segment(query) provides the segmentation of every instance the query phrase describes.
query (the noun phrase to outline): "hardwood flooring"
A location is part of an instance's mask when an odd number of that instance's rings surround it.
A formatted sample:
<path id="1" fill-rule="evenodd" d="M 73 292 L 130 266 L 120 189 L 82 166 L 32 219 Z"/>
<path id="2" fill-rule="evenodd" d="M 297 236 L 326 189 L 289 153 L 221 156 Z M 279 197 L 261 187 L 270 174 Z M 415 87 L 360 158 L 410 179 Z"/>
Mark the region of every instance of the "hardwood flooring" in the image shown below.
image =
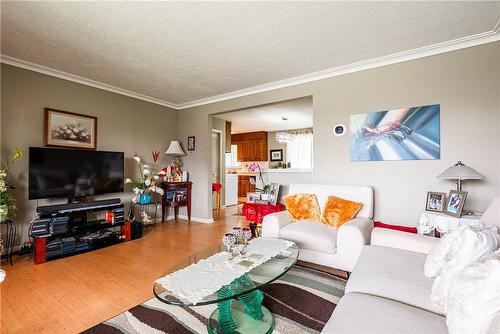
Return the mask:
<path id="1" fill-rule="evenodd" d="M 234 226 L 246 224 L 244 218 L 232 215 L 236 212 L 236 206 L 222 211 L 221 218 L 216 220 L 214 224 L 204 224 L 182 221 L 175 222 L 171 221 L 159 225 L 155 231 L 150 228 L 141 239 L 131 241 L 87 253 L 48 262 L 37 266 L 25 256 L 14 257 L 14 266 L 3 265 L 7 275 L 6 279 L 0 286 L 0 299 L 1 333 L 77 333 L 103 321 L 153 297 L 152 286 L 155 279 L 159 277 L 169 268 L 188 255 L 221 242 L 222 235 Z"/>

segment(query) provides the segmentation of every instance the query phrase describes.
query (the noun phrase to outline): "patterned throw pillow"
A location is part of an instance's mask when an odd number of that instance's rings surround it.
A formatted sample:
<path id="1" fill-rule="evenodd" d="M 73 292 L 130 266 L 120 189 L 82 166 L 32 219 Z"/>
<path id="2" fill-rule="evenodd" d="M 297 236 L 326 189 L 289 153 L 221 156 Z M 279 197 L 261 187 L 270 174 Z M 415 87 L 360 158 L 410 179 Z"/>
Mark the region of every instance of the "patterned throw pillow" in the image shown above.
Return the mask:
<path id="1" fill-rule="evenodd" d="M 341 225 L 354 218 L 364 204 L 355 202 L 344 199 L 339 197 L 333 196 L 329 196 L 324 208 L 322 218 L 322 223 L 326 224 L 338 229 Z"/>
<path id="2" fill-rule="evenodd" d="M 291 194 L 284 197 L 285 204 L 290 217 L 290 221 L 315 221 L 319 222 L 320 218 L 320 208 L 316 196 L 313 194 Z"/>

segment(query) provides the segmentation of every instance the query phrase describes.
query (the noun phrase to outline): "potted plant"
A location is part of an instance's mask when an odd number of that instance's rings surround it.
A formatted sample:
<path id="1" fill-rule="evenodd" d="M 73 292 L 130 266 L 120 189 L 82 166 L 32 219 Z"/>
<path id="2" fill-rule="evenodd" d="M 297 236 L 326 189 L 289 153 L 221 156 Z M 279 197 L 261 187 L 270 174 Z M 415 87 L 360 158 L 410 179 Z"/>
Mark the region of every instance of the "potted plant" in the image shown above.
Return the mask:
<path id="1" fill-rule="evenodd" d="M 249 165 L 249 171 L 253 172 L 257 172 L 258 170 L 258 176 L 260 180 L 263 187 L 261 188 L 256 187 L 256 192 L 260 192 L 260 199 L 263 200 L 269 200 L 270 185 L 269 184 L 265 184 L 265 182 L 263 178 L 262 171 L 259 163 L 255 162 Z"/>
<path id="2" fill-rule="evenodd" d="M 157 193 L 163 195 L 164 192 L 162 188 L 157 186 L 160 178 L 158 174 L 153 172 L 149 165 L 141 163 L 141 159 L 137 154 L 134 154 L 134 159 L 139 167 L 140 173 L 140 177 L 133 182 L 129 177 L 125 181 L 126 184 L 132 183 L 134 192 L 137 196 L 131 201 L 136 202 L 142 204 L 147 204 L 151 202 L 151 193 Z M 153 152 L 153 168 L 159 156 L 159 152 Z"/>
<path id="3" fill-rule="evenodd" d="M 3 221 L 12 218 L 16 210 L 15 199 L 8 191 L 12 187 L 7 184 L 6 181 L 8 171 L 15 161 L 23 156 L 23 152 L 17 148 L 12 155 L 11 160 L 7 162 L 0 160 L 2 165 L 0 171 L 0 220 Z"/>
<path id="4" fill-rule="evenodd" d="M 7 191 L 12 188 L 13 188 L 6 183 L 6 179 L 10 168 L 16 160 L 23 156 L 23 152 L 16 148 L 9 162 L 1 160 L 0 173 L 0 221 L 4 221 L 10 219 L 14 216 L 16 208 L 16 203 L 14 197 Z M 0 283 L 5 279 L 5 272 L 0 268 Z M 0 254 L 3 248 L 3 242 L 1 236 L 1 230 L 0 232 Z"/>

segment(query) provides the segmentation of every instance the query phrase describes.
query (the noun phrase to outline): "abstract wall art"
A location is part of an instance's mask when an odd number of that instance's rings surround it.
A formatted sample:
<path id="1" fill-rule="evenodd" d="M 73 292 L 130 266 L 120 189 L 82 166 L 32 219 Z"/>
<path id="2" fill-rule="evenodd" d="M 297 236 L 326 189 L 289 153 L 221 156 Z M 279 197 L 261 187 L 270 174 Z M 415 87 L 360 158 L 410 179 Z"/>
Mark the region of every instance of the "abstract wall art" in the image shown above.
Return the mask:
<path id="1" fill-rule="evenodd" d="M 440 104 L 430 105 L 352 115 L 350 117 L 350 149 L 351 161 L 376 161 L 399 160 L 433 160 L 440 159 Z"/>

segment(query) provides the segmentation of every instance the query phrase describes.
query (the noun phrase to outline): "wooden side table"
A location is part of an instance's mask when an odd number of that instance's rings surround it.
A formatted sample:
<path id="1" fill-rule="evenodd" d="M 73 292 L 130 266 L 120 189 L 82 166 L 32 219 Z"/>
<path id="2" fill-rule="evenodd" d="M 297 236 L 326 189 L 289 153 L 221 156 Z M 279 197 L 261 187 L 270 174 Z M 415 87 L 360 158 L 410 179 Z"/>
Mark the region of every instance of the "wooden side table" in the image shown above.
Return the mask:
<path id="1" fill-rule="evenodd" d="M 180 206 L 186 206 L 187 208 L 188 221 L 190 222 L 191 218 L 191 200 L 192 182 L 186 181 L 188 182 L 162 182 L 161 187 L 164 191 L 162 198 L 162 222 L 164 222 L 167 208 L 174 208 L 174 212 L 175 220 L 177 221 L 178 212 Z"/>

